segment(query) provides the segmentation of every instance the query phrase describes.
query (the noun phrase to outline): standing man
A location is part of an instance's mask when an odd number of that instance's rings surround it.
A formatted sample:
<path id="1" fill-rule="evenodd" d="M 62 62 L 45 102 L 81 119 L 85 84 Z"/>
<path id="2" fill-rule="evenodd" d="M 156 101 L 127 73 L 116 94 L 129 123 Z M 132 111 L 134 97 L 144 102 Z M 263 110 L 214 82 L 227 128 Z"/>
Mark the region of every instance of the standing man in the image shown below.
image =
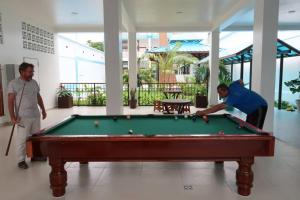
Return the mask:
<path id="1" fill-rule="evenodd" d="M 205 110 L 196 112 L 197 115 L 201 116 L 216 112 L 220 110 L 224 109 L 228 106 L 234 107 L 247 114 L 246 122 L 251 124 L 258 128 L 262 129 L 264 124 L 265 118 L 267 113 L 268 105 L 264 98 L 258 94 L 244 87 L 243 81 L 241 80 L 232 82 L 229 87 L 224 84 L 220 84 L 217 88 L 218 93 L 220 97 L 225 99 L 225 101 L 212 107 Z"/>
<path id="2" fill-rule="evenodd" d="M 9 83 L 8 90 L 8 107 L 12 123 L 17 125 L 16 143 L 16 147 L 18 163 L 18 167 L 22 169 L 27 169 L 28 166 L 25 160 L 26 156 L 26 141 L 29 136 L 36 132 L 40 130 L 40 112 L 38 106 L 39 106 L 42 112 L 42 118 L 45 119 L 47 115 L 44 106 L 42 98 L 39 92 L 40 90 L 37 82 L 32 78 L 34 74 L 34 65 L 27 63 L 22 63 L 19 68 L 20 77 L 13 80 Z M 16 107 L 21 106 L 18 108 Z"/>

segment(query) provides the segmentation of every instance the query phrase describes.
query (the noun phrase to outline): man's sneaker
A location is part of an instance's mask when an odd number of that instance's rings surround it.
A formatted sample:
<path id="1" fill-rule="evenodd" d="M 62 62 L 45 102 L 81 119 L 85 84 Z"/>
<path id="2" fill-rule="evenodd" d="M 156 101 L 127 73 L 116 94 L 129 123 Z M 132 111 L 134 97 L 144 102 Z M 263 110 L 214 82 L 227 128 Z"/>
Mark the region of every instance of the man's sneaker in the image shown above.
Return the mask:
<path id="1" fill-rule="evenodd" d="M 41 156 L 35 156 L 37 157 L 32 157 L 31 160 L 31 162 L 40 161 L 47 161 L 47 157 Z"/>
<path id="2" fill-rule="evenodd" d="M 24 161 L 22 161 L 18 163 L 18 167 L 21 169 L 27 169 L 28 167 L 27 163 Z"/>

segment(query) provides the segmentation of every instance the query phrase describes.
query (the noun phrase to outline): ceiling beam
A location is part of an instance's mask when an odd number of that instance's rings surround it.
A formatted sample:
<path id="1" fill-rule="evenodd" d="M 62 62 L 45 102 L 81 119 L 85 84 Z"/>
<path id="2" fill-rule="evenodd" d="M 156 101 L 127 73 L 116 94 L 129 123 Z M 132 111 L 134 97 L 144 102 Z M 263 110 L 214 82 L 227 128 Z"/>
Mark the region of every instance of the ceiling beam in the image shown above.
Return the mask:
<path id="1" fill-rule="evenodd" d="M 232 24 L 237 21 L 240 17 L 241 16 L 253 9 L 254 3 L 254 1 L 252 0 L 240 0 L 240 1 L 234 4 L 228 11 L 223 14 L 219 16 L 218 16 L 216 20 L 214 20 L 212 29 L 211 31 L 216 30 L 214 29 L 219 29 L 220 31 L 224 29 Z"/>
<path id="2" fill-rule="evenodd" d="M 58 25 L 54 27 L 54 31 L 58 33 L 61 32 L 104 32 L 104 28 L 103 25 L 83 25 L 77 24 L 79 25 Z"/>
<path id="3" fill-rule="evenodd" d="M 212 27 L 208 25 L 206 26 L 154 26 L 156 25 L 152 26 L 153 25 L 149 26 L 137 26 L 136 29 L 137 32 L 208 32 L 210 31 Z"/>
<path id="4" fill-rule="evenodd" d="M 230 26 L 225 28 L 225 29 L 222 30 L 225 31 L 253 31 L 253 25 L 233 25 L 235 26 Z M 287 30 L 285 31 L 292 30 L 300 30 L 300 23 L 296 24 L 287 24 L 289 25 L 279 24 L 278 26 L 278 30 L 281 31 Z"/>
<path id="5" fill-rule="evenodd" d="M 127 30 L 129 32 L 136 32 L 136 29 L 134 24 L 132 20 L 129 16 L 127 11 L 124 5 L 123 0 L 121 3 L 122 10 L 121 8 L 122 14 L 122 24 L 123 28 Z"/>

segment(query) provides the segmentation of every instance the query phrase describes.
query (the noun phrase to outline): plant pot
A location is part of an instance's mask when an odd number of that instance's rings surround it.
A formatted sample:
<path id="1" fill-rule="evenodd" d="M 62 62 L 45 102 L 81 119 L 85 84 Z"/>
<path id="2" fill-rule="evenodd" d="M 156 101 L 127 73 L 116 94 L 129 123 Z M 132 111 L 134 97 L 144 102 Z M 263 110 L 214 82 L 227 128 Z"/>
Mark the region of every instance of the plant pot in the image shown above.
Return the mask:
<path id="1" fill-rule="evenodd" d="M 300 112 L 300 99 L 296 99 L 297 110 Z"/>
<path id="2" fill-rule="evenodd" d="M 129 100 L 129 106 L 131 109 L 135 109 L 137 106 L 137 100 L 136 99 L 133 99 Z"/>
<path id="3" fill-rule="evenodd" d="M 198 94 L 196 94 L 195 99 L 195 107 L 198 108 L 206 108 L 208 105 L 208 100 L 207 96 L 202 95 Z"/>
<path id="4" fill-rule="evenodd" d="M 68 108 L 73 107 L 73 97 L 71 96 L 61 96 L 63 97 L 58 97 L 58 108 Z"/>

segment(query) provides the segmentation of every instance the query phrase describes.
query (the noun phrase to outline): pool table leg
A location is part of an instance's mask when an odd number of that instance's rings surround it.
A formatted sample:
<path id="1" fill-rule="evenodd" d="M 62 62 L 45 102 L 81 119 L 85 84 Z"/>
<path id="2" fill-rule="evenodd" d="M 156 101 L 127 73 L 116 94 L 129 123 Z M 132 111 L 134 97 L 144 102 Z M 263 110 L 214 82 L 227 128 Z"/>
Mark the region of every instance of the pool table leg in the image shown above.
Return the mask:
<path id="1" fill-rule="evenodd" d="M 51 167 L 51 171 L 49 176 L 50 178 L 50 187 L 52 190 L 53 196 L 56 197 L 60 197 L 64 195 L 65 193 L 65 188 L 67 184 L 67 173 L 65 169 L 64 168 L 65 160 L 64 162 L 61 158 L 57 158 L 49 157 L 49 164 Z"/>
<path id="2" fill-rule="evenodd" d="M 251 191 L 251 187 L 253 186 L 253 172 L 251 168 L 252 164 L 254 164 L 254 157 L 243 157 L 245 158 L 241 158 L 238 162 L 239 166 L 237 170 L 236 171 L 236 182 L 238 189 L 238 194 L 245 196 L 246 196 L 250 195 Z"/>

